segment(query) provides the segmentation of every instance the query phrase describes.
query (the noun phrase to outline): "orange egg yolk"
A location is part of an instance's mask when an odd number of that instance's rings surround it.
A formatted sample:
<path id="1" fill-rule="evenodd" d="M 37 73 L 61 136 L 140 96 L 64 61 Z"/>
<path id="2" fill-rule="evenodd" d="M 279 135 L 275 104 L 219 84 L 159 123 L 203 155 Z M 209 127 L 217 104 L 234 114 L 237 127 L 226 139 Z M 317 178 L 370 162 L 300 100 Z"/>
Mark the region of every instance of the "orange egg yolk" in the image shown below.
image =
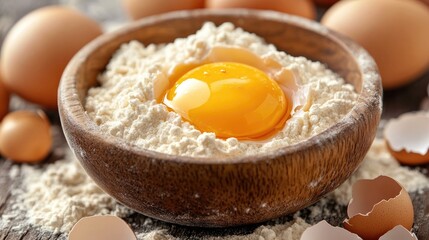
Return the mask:
<path id="1" fill-rule="evenodd" d="M 214 132 L 218 138 L 234 137 L 240 139 L 264 139 L 282 128 L 288 116 L 288 104 L 286 96 L 277 83 L 261 70 L 244 64 L 232 62 L 217 62 L 199 66 L 189 71 L 179 78 L 167 92 L 162 102 L 202 132 Z"/>

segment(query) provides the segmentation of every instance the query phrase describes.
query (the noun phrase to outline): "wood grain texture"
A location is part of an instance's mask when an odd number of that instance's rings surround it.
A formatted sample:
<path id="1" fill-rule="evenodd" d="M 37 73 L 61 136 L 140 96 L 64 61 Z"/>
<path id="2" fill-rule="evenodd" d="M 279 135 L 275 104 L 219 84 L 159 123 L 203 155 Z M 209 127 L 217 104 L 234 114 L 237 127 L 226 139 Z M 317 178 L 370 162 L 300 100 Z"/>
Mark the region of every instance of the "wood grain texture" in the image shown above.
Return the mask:
<path id="1" fill-rule="evenodd" d="M 152 17 L 129 25 L 119 31 L 101 36 L 78 53 L 65 70 L 59 89 L 59 112 L 66 137 L 71 147 L 87 172 L 101 188 L 123 204 L 148 216 L 170 222 L 193 226 L 208 227 L 219 227 L 258 223 L 296 211 L 313 203 L 326 193 L 338 187 L 357 167 L 369 148 L 374 138 L 381 113 L 381 83 L 375 64 L 366 52 L 348 40 L 313 22 L 272 12 L 241 10 L 215 11 L 197 10 Z M 113 52 L 123 43 L 136 39 L 146 44 L 171 42 L 178 37 L 185 37 L 195 32 L 208 20 L 217 24 L 231 22 L 247 31 L 255 33 L 282 50 L 297 56 L 302 56 L 325 63 L 357 88 L 360 97 L 355 106 L 343 120 L 322 133 L 303 142 L 268 153 L 255 156 L 243 156 L 229 159 L 197 158 L 174 156 L 137 148 L 118 138 L 104 134 L 86 114 L 83 105 L 88 88 L 96 84 L 96 75 L 103 71 Z"/>

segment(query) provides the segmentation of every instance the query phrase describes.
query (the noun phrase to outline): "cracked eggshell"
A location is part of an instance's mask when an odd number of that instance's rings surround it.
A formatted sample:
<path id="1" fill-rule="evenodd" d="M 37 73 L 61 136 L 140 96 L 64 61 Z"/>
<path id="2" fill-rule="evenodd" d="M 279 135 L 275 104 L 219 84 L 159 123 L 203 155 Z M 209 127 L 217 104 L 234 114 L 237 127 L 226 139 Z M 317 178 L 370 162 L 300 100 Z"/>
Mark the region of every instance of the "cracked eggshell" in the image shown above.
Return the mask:
<path id="1" fill-rule="evenodd" d="M 403 164 L 414 165 L 429 163 L 429 113 L 423 112 L 416 112 L 412 113 L 407 113 L 400 116 L 399 118 L 391 120 L 385 125 L 384 136 L 388 148 L 393 157 Z"/>
<path id="2" fill-rule="evenodd" d="M 76 223 L 72 229 L 69 234 L 69 240 L 91 240 L 95 239 L 128 240 L 137 240 L 137 239 L 134 233 L 125 221 L 118 217 L 114 216 L 93 216 L 89 217 L 85 217 L 81 219 Z"/>
<path id="3" fill-rule="evenodd" d="M 344 227 L 351 232 L 358 234 L 362 238 L 366 240 L 378 240 L 380 236 L 387 232 L 399 224 L 410 230 L 413 224 L 414 214 L 413 206 L 410 196 L 402 186 L 392 178 L 384 176 L 380 176 L 372 180 L 359 180 L 353 185 L 352 194 L 352 198 L 349 204 L 347 212 L 349 217 L 343 223 Z"/>
<path id="4" fill-rule="evenodd" d="M 400 225 L 398 225 L 379 238 L 379 240 L 418 240 L 415 234 L 412 233 Z"/>
<path id="5" fill-rule="evenodd" d="M 301 240 L 324 240 L 328 239 L 349 240 L 362 240 L 359 236 L 344 229 L 339 227 L 335 227 L 331 225 L 324 220 L 306 229 L 302 235 L 300 239 Z"/>

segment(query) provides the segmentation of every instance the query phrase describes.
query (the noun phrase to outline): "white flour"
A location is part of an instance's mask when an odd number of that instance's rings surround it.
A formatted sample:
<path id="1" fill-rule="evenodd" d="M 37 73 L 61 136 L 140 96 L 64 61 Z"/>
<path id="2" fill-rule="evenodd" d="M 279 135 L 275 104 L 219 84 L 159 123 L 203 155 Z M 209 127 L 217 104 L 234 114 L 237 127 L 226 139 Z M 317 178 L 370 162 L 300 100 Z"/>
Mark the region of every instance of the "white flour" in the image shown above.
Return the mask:
<path id="1" fill-rule="evenodd" d="M 14 189 L 12 193 L 16 198 L 16 202 L 13 206 L 13 213 L 2 215 L 2 220 L 7 221 L 25 216 L 24 221 L 31 225 L 40 226 L 45 230 L 52 232 L 68 232 L 78 220 L 85 216 L 100 215 L 116 215 L 120 217 L 124 217 L 130 214 L 130 210 L 116 203 L 116 201 L 102 191 L 90 178 L 84 171 L 70 151 L 66 153 L 66 158 L 49 165 L 45 170 L 37 168 L 31 165 L 23 165 L 20 169 L 15 166 L 10 173 L 10 177 L 16 177 L 18 170 L 24 178 L 22 185 L 27 186 L 26 189 Z"/>
<path id="2" fill-rule="evenodd" d="M 23 186 L 12 192 L 15 200 L 11 209 L 1 216 L 0 225 L 14 219 L 19 219 L 23 224 L 15 227 L 18 232 L 21 227 L 30 224 L 42 230 L 53 231 L 68 233 L 71 228 L 81 217 L 94 215 L 109 214 L 125 217 L 134 212 L 117 203 L 94 184 L 71 154 L 67 154 L 65 160 L 60 160 L 52 164 L 47 165 L 45 169 L 27 165 L 16 165 L 10 173 L 11 178 L 20 174 L 24 177 Z M 421 172 L 401 166 L 390 156 L 382 140 L 376 140 L 358 170 L 342 185 L 338 189 L 324 197 L 316 204 L 300 211 L 295 214 L 290 221 L 274 221 L 278 224 L 261 226 L 252 233 L 248 235 L 217 237 L 204 237 L 204 239 L 253 240 L 267 239 L 276 240 L 284 239 L 293 240 L 298 240 L 303 231 L 309 226 L 325 218 L 341 218 L 337 215 L 343 212 L 346 205 L 351 197 L 351 185 L 357 180 L 363 178 L 374 178 L 381 174 L 389 176 L 395 179 L 400 183 L 410 192 L 414 192 L 429 186 L 429 181 Z M 166 230 L 159 229 L 147 232 L 138 232 L 139 239 L 151 240 L 176 239 Z M 144 225 L 150 226 L 152 222 L 149 217 Z"/>
<path id="3" fill-rule="evenodd" d="M 337 122 L 347 114 L 354 105 L 358 95 L 354 92 L 354 88 L 320 63 L 310 61 L 302 57 L 293 57 L 283 52 L 277 51 L 273 45 L 266 44 L 263 39 L 227 23 L 218 27 L 208 22 L 196 34 L 184 39 L 176 39 L 173 43 L 165 45 L 153 45 L 145 46 L 135 41 L 122 45 L 110 61 L 105 72 L 99 76 L 100 87 L 90 88 L 86 101 L 86 110 L 88 114 L 100 127 L 102 131 L 121 138 L 140 147 L 171 154 L 206 157 L 216 156 L 221 157 L 228 157 L 247 154 L 252 155 L 269 151 L 299 142 L 321 132 Z M 261 143 L 240 142 L 235 138 L 230 138 L 226 140 L 217 139 L 214 133 L 202 132 L 197 130 L 189 122 L 184 122 L 178 114 L 168 111 L 164 105 L 157 103 L 154 97 L 158 88 L 154 89 L 154 81 L 165 82 L 169 71 L 179 64 L 199 63 L 208 53 L 215 46 L 233 46 L 247 49 L 264 59 L 270 59 L 293 71 L 297 77 L 297 85 L 310 89 L 306 93 L 308 106 L 308 110 L 302 111 L 292 116 L 281 131 L 267 142 Z"/>

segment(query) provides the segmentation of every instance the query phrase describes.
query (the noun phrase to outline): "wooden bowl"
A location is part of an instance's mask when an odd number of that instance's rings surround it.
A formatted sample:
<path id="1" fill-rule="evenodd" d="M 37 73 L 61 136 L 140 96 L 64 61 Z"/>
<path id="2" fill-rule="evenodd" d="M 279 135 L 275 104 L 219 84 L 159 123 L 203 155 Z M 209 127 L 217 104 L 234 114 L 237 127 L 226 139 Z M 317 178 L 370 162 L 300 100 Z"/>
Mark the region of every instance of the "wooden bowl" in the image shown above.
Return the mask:
<path id="1" fill-rule="evenodd" d="M 70 146 L 86 171 L 103 190 L 123 204 L 145 215 L 169 222 L 192 226 L 219 227 L 257 223 L 291 213 L 310 205 L 345 181 L 359 165 L 374 139 L 381 112 L 381 84 L 375 63 L 361 47 L 316 23 L 300 18 L 268 11 L 234 10 L 211 11 L 207 10 L 194 10 L 151 17 L 130 24 L 118 31 L 100 36 L 80 51 L 69 64 L 63 75 L 59 90 L 59 111 L 64 132 Z M 115 51 L 121 44 L 136 39 L 144 43 L 168 43 L 179 37 L 185 37 L 197 31 L 207 20 L 217 24 L 231 22 L 247 31 L 255 33 L 282 50 L 296 56 L 304 56 L 324 63 L 355 86 L 360 96 L 355 106 L 342 120 L 325 131 L 303 142 L 260 155 L 236 157 L 227 162 L 212 158 L 198 158 L 170 155 L 139 148 L 123 140 L 103 132 L 87 115 L 84 108 L 85 97 L 89 88 L 97 84 L 96 76 L 102 72 Z"/>

